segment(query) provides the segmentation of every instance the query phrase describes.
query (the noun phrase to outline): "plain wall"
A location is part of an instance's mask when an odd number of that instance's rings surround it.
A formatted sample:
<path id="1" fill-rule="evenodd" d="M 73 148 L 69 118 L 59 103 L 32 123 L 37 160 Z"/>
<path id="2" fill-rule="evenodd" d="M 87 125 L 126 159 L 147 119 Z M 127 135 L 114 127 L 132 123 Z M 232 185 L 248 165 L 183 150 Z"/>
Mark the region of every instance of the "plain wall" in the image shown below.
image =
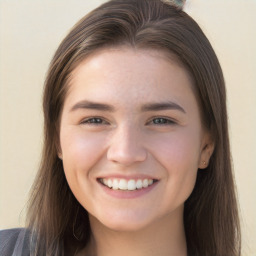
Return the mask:
<path id="1" fill-rule="evenodd" d="M 25 207 L 29 190 L 39 165 L 42 142 L 42 131 L 43 125 L 41 103 L 43 83 L 48 65 L 55 50 L 60 42 L 74 23 L 90 10 L 105 1 L 99 0 L 90 1 L 80 0 L 0 0 L 0 121 L 0 229 L 20 226 L 24 226 Z M 227 87 L 230 130 L 234 169 L 236 179 L 242 218 L 243 244 L 243 256 L 251 256 L 256 255 L 256 126 L 256 49 L 256 0 L 189 0 L 185 9 L 199 24 L 210 40 L 220 60 L 224 73 Z"/>

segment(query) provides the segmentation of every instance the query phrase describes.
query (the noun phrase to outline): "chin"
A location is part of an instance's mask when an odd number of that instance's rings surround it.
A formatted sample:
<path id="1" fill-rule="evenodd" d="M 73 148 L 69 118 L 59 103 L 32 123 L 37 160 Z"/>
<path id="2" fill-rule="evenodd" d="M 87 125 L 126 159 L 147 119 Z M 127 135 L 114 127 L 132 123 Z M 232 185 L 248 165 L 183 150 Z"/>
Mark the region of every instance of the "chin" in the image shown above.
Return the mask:
<path id="1" fill-rule="evenodd" d="M 91 224 L 97 223 L 104 226 L 109 229 L 114 230 L 112 231 L 129 232 L 138 231 L 143 229 L 150 225 L 153 221 L 149 216 L 145 216 L 145 214 L 135 213 L 135 212 L 127 214 L 127 211 L 125 214 L 115 213 L 103 214 L 105 215 L 98 218 L 96 217 L 90 217 Z"/>

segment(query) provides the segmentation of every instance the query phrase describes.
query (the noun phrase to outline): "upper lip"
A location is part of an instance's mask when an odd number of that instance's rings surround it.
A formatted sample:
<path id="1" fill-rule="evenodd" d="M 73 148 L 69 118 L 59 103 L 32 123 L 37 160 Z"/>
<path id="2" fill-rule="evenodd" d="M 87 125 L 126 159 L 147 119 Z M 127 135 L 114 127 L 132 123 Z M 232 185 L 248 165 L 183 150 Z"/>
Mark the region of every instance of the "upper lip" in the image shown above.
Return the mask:
<path id="1" fill-rule="evenodd" d="M 145 174 L 130 175 L 116 174 L 110 174 L 106 175 L 98 176 L 97 179 L 121 179 L 130 180 L 132 179 L 134 180 L 143 179 L 141 180 L 146 179 L 159 180 L 159 178 L 149 175 Z"/>

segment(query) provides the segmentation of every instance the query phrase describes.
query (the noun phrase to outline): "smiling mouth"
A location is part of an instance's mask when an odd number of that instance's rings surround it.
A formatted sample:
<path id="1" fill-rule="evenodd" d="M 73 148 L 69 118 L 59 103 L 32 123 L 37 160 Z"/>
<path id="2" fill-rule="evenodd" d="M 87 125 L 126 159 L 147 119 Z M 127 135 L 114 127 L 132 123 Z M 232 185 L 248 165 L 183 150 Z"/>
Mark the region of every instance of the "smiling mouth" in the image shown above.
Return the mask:
<path id="1" fill-rule="evenodd" d="M 157 182 L 159 180 L 151 179 L 133 179 L 125 180 L 127 179 L 108 178 L 101 178 L 97 179 L 101 184 L 113 190 L 133 191 L 149 187 L 153 184 Z"/>

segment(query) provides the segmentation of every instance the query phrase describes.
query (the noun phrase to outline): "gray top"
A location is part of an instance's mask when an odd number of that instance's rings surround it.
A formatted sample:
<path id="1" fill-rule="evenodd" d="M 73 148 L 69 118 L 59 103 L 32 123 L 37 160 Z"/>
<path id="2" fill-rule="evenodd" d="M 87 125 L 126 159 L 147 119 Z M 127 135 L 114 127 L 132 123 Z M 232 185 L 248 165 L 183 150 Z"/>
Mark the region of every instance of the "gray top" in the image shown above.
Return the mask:
<path id="1" fill-rule="evenodd" d="M 14 229 L 2 230 L 0 232 L 0 256 L 28 256 L 30 255 L 29 250 L 29 233 L 26 229 L 22 228 L 18 228 Z"/>

